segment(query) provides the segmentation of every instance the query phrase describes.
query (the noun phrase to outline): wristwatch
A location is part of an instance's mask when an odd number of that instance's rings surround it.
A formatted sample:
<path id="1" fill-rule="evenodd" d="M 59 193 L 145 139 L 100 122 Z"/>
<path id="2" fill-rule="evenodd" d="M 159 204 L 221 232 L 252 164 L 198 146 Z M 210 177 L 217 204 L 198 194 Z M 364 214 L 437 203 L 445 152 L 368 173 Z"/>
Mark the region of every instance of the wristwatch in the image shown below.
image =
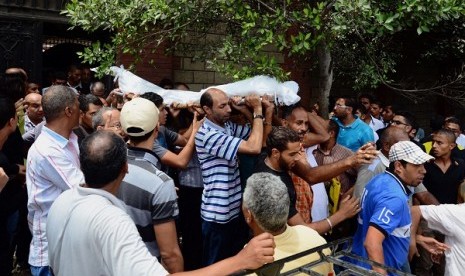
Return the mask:
<path id="1" fill-rule="evenodd" d="M 263 115 L 259 114 L 255 114 L 254 112 L 253 117 L 253 119 L 257 119 L 258 118 L 263 120 L 264 119 Z"/>

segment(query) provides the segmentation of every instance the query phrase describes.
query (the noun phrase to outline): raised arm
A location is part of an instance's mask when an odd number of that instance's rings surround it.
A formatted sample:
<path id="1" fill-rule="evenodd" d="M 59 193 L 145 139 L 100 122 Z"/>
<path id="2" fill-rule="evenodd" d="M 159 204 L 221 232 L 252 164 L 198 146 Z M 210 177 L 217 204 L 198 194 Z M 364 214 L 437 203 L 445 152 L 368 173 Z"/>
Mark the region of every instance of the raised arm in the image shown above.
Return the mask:
<path id="1" fill-rule="evenodd" d="M 246 104 L 252 108 L 254 115 L 251 134 L 247 140 L 240 143 L 238 150 L 239 153 L 252 154 L 258 154 L 261 152 L 263 136 L 263 120 L 262 105 L 260 99 L 257 95 L 250 95 L 245 98 Z"/>
<path id="2" fill-rule="evenodd" d="M 180 169 L 185 169 L 192 157 L 193 153 L 195 149 L 195 136 L 198 130 L 202 124 L 204 120 L 198 121 L 197 116 L 197 111 L 194 115 L 193 123 L 191 127 L 192 129 L 191 134 L 187 142 L 182 150 L 177 154 L 172 152 L 168 150 L 161 158 L 161 162 L 166 165 L 172 167 Z"/>
<path id="3" fill-rule="evenodd" d="M 300 159 L 292 169 L 292 171 L 311 185 L 321 182 L 329 180 L 334 177 L 339 175 L 347 170 L 351 168 L 355 168 L 363 164 L 367 164 L 371 163 L 373 159 L 377 157 L 377 151 L 372 143 L 368 143 L 363 146 L 353 155 L 349 157 L 333 163 L 316 167 L 311 167 L 305 158 Z"/>
<path id="4" fill-rule="evenodd" d="M 307 132 L 304 137 L 302 143 L 304 147 L 308 147 L 325 142 L 330 138 L 329 134 L 327 130 L 327 122 L 320 117 L 310 112 L 307 112 L 310 129 L 314 130 L 311 132 Z"/>

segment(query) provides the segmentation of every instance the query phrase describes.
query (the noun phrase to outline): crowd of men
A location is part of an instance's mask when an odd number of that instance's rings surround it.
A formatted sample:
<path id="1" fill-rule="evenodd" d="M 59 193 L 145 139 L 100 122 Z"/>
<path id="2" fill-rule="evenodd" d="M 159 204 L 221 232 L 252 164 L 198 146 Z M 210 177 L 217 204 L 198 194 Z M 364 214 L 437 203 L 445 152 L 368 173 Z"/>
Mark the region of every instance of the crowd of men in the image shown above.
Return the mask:
<path id="1" fill-rule="evenodd" d="M 268 96 L 228 97 L 224 91 L 212 88 L 201 94 L 200 103 L 181 110 L 164 104 L 162 97 L 152 91 L 123 98 L 117 89 L 107 93 L 102 82 L 94 81 L 86 68 L 71 66 L 68 75 L 56 74 L 49 87 L 42 89 L 28 81 L 26 72 L 20 68 L 8 68 L 0 86 L 0 275 L 11 275 L 13 268 L 28 268 L 32 275 L 164 275 L 168 274 L 225 275 L 245 269 L 255 269 L 272 262 L 343 237 L 353 237 L 352 253 L 383 265 L 378 266 L 356 260 L 346 260 L 384 274 L 394 275 L 399 271 L 421 275 L 458 275 L 465 256 L 465 243 L 462 226 L 465 170 L 465 153 L 460 121 L 454 117 L 444 118 L 432 126 L 431 136 L 422 134 L 412 114 L 376 100 L 370 95 L 337 98 L 330 118 L 321 118 L 316 107 L 310 112 L 301 104 L 277 107 Z M 287 271 L 319 259 L 318 253 L 287 262 L 280 270 Z M 331 263 L 323 262 L 311 270 L 324 275 L 333 275 L 335 268 Z M 188 85 L 164 80 L 162 87 L 188 90 Z"/>

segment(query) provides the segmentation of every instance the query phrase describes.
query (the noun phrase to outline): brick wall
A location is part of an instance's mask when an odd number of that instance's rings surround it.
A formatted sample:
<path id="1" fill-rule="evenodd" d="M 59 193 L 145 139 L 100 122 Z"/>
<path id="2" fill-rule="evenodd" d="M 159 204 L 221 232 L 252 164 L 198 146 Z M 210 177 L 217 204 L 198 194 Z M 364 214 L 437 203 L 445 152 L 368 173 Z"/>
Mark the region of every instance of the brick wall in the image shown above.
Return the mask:
<path id="1" fill-rule="evenodd" d="M 192 56 L 178 52 L 176 55 L 169 56 L 164 54 L 164 49 L 160 48 L 151 54 L 151 49 L 146 49 L 147 54 L 141 63 L 136 66 L 135 74 L 157 85 L 163 78 L 168 78 L 175 82 L 182 82 L 187 84 L 192 91 L 197 91 L 213 85 L 229 83 L 233 80 L 227 77 L 223 74 L 210 69 L 205 62 L 193 60 Z M 278 62 L 282 64 L 285 69 L 291 71 L 291 79 L 297 82 L 300 88 L 299 94 L 302 98 L 304 104 L 308 106 L 312 98 L 310 80 L 310 75 L 307 68 L 298 68 L 288 59 L 271 47 L 264 50 L 270 56 L 275 57 Z M 133 59 L 128 55 L 121 55 L 119 58 L 119 64 L 123 64 L 127 68 Z M 150 60 L 154 60 L 151 65 Z"/>

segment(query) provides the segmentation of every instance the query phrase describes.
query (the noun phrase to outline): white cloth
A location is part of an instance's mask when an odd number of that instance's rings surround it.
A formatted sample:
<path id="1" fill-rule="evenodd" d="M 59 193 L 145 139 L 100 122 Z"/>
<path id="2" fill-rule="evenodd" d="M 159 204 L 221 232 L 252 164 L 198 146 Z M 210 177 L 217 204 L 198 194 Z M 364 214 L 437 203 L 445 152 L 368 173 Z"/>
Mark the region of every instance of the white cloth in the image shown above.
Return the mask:
<path id="1" fill-rule="evenodd" d="M 328 196 L 323 182 L 320 182 L 311 186 L 313 194 L 313 201 L 311 211 L 311 217 L 314 222 L 322 220 L 327 218 L 329 214 L 328 204 L 329 204 Z M 318 165 L 314 156 L 313 151 L 317 148 L 318 144 L 305 149 L 307 158 L 307 160 L 312 167 L 317 167 Z"/>
<path id="2" fill-rule="evenodd" d="M 461 146 L 463 147 L 461 148 L 465 148 L 465 135 L 461 134 L 460 134 L 458 138 L 457 136 L 456 143 L 457 144 Z"/>
<path id="3" fill-rule="evenodd" d="M 380 120 L 370 115 L 371 119 L 369 125 L 372 129 L 375 133 L 376 131 L 385 127 L 383 121 Z"/>
<path id="4" fill-rule="evenodd" d="M 77 187 L 62 193 L 51 207 L 47 223 L 47 235 L 49 242 L 49 253 L 50 263 L 55 275 L 80 275 L 167 275 L 168 273 L 149 252 L 145 244 L 142 240 L 133 221 L 125 211 L 124 203 L 111 194 L 103 190 L 81 187 Z"/>
<path id="5" fill-rule="evenodd" d="M 32 238 L 29 257 L 29 263 L 34 266 L 47 266 L 48 264 L 46 229 L 46 220 L 50 207 L 57 197 L 64 191 L 79 184 L 84 183 L 84 177 L 80 169 L 78 145 L 77 136 L 71 133 L 69 140 L 48 128 L 44 126 L 41 134 L 30 148 L 27 159 L 26 180 L 28 195 L 28 216 L 29 226 L 33 237 Z"/>
<path id="6" fill-rule="evenodd" d="M 465 262 L 465 204 L 453 205 L 455 204 L 442 204 L 444 205 L 432 206 L 420 206 L 422 216 L 428 223 L 428 225 L 431 229 L 439 231 L 445 235 L 445 243 L 450 246 L 451 249 L 445 252 L 446 263 L 445 272 L 445 276 L 449 276 L 462 275 Z"/>

